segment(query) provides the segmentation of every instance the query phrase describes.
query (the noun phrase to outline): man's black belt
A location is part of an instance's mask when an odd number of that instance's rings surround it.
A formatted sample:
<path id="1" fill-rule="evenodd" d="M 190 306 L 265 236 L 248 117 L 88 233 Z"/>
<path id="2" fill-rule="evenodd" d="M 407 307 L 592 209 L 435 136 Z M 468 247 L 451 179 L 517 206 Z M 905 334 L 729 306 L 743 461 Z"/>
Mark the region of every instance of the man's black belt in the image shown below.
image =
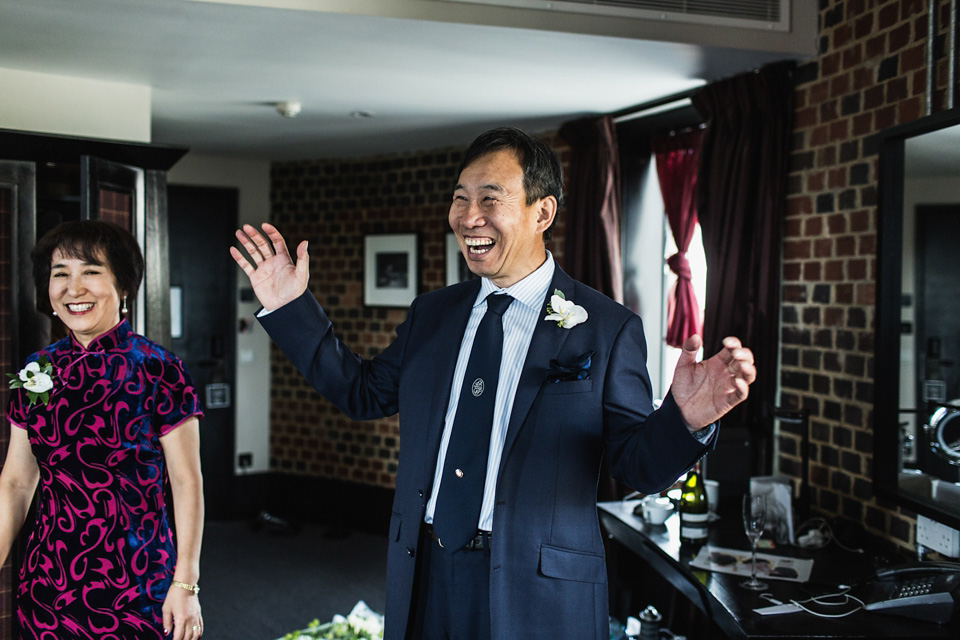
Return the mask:
<path id="1" fill-rule="evenodd" d="M 478 529 L 476 535 L 462 547 L 462 549 L 471 551 L 487 549 L 491 549 L 491 532 Z M 424 534 L 434 540 L 442 547 L 444 546 L 442 542 L 431 524 L 423 523 L 423 527 Z"/>

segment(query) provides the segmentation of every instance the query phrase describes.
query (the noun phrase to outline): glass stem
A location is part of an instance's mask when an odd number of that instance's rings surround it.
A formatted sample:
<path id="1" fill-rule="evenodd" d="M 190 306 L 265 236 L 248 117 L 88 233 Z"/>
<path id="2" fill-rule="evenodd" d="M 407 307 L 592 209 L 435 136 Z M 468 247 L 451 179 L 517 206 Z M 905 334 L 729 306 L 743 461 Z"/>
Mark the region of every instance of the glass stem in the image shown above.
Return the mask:
<path id="1" fill-rule="evenodd" d="M 751 582 L 754 583 L 756 582 L 756 550 L 758 541 L 757 537 L 752 540 L 752 552 L 751 575 Z"/>

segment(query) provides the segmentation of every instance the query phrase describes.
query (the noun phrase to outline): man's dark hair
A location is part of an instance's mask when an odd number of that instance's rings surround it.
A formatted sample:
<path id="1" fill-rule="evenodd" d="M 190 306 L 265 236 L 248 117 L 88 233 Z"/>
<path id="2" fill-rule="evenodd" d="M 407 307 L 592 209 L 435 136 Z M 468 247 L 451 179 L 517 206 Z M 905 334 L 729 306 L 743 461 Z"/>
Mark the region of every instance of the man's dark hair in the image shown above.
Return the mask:
<path id="1" fill-rule="evenodd" d="M 550 146 L 541 140 L 533 137 L 518 129 L 510 127 L 504 127 L 487 131 L 476 138 L 467 150 L 457 170 L 457 177 L 467 167 L 482 156 L 501 150 L 510 150 L 514 152 L 523 170 L 524 176 L 523 180 L 527 206 L 540 199 L 551 195 L 555 197 L 559 208 L 563 203 L 563 172 L 560 159 Z M 545 240 L 549 240 L 552 235 L 553 225 L 556 221 L 556 216 L 553 223 L 543 234 Z"/>
<path id="2" fill-rule="evenodd" d="M 63 223 L 46 233 L 35 246 L 32 252 L 34 280 L 39 292 L 48 292 L 52 258 L 55 251 L 60 250 L 64 256 L 82 260 L 88 263 L 102 265 L 104 260 L 115 276 L 118 293 L 130 300 L 134 299 L 143 277 L 144 261 L 139 245 L 131 233 L 115 223 L 97 220 L 77 220 Z"/>

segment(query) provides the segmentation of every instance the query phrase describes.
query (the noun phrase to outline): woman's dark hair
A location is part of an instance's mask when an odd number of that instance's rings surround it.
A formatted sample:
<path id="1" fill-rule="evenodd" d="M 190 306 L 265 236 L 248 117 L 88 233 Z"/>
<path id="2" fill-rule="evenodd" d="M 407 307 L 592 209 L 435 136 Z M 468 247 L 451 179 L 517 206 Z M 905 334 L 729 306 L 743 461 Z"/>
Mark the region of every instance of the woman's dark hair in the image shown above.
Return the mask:
<path id="1" fill-rule="evenodd" d="M 131 233 L 115 223 L 98 220 L 80 220 L 62 223 L 45 234 L 35 246 L 31 254 L 33 262 L 33 277 L 38 290 L 44 292 L 48 291 L 53 253 L 59 249 L 64 256 L 82 260 L 88 263 L 102 265 L 104 260 L 115 276 L 118 293 L 130 300 L 134 299 L 143 277 L 144 261 L 139 245 Z"/>
<path id="2" fill-rule="evenodd" d="M 510 127 L 504 127 L 487 131 L 476 138 L 467 150 L 457 170 L 457 177 L 467 167 L 479 158 L 495 151 L 510 150 L 514 152 L 523 170 L 524 176 L 523 180 L 527 206 L 540 199 L 551 195 L 556 198 L 558 207 L 563 205 L 563 172 L 560 160 L 556 153 L 542 140 L 533 137 L 518 129 Z M 556 216 L 554 222 L 544 233 L 544 239 L 549 240 L 552 235 L 552 228 L 556 221 Z"/>

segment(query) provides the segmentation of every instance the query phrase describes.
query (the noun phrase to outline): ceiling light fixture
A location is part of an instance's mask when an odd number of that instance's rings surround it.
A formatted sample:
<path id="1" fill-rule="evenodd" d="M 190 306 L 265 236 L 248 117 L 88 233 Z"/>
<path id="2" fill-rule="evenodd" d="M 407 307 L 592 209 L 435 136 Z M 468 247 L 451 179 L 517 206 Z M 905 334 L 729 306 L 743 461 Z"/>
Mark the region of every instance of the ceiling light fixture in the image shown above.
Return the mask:
<path id="1" fill-rule="evenodd" d="M 284 101 L 282 102 L 277 102 L 275 106 L 277 113 L 286 118 L 294 118 L 301 112 L 302 106 L 299 101 Z"/>

